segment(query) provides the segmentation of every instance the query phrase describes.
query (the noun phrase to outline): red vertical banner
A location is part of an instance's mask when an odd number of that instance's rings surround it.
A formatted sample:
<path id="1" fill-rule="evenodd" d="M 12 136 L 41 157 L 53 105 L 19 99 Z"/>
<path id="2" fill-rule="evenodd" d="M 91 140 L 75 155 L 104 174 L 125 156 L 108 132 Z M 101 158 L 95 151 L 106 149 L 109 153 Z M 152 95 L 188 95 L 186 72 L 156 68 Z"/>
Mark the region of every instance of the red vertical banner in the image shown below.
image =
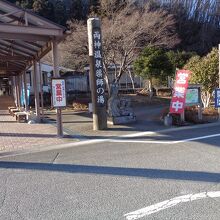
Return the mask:
<path id="1" fill-rule="evenodd" d="M 188 82 L 191 74 L 191 72 L 187 70 L 178 70 L 176 74 L 176 79 L 173 92 L 170 108 L 170 113 L 173 113 L 180 114 L 184 112 L 185 103 L 186 99 L 186 94 L 188 86 Z"/>

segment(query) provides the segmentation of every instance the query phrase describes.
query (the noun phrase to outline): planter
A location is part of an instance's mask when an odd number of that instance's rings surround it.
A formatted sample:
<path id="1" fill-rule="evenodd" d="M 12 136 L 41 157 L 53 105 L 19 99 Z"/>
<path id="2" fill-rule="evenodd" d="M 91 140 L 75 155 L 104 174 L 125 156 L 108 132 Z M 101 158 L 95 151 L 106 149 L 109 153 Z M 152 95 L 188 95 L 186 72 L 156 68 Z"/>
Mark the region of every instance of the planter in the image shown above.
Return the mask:
<path id="1" fill-rule="evenodd" d="M 203 121 L 211 123 L 212 122 L 214 122 L 218 121 L 219 117 L 218 115 L 203 115 Z"/>

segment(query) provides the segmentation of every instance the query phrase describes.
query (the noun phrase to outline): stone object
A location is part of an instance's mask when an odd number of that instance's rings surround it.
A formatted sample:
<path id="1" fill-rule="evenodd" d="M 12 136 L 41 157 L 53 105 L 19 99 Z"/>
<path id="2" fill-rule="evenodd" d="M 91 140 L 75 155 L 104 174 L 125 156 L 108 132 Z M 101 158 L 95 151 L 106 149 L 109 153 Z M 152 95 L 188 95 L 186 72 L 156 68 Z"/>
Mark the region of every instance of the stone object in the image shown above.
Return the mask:
<path id="1" fill-rule="evenodd" d="M 93 113 L 93 108 L 92 103 L 88 103 L 88 109 L 89 113 Z"/>
<path id="2" fill-rule="evenodd" d="M 167 126 L 172 126 L 173 120 L 172 121 L 172 116 L 168 114 L 168 115 L 164 117 L 164 125 Z"/>
<path id="3" fill-rule="evenodd" d="M 136 121 L 136 117 L 131 106 L 131 100 L 127 98 L 119 98 L 118 93 L 118 87 L 119 87 L 117 83 L 113 83 L 111 86 L 111 90 L 110 97 L 108 101 L 108 112 L 109 120 L 108 118 L 109 123 L 116 125 L 120 124 L 124 124 L 131 123 Z"/>
<path id="4" fill-rule="evenodd" d="M 111 117 L 108 119 L 108 123 L 111 124 L 115 125 L 126 124 L 134 122 L 136 122 L 136 116 L 122 116 L 118 117 Z"/>
<path id="5" fill-rule="evenodd" d="M 31 120 L 27 122 L 29 123 L 27 124 L 35 124 L 37 123 L 33 120 Z"/>

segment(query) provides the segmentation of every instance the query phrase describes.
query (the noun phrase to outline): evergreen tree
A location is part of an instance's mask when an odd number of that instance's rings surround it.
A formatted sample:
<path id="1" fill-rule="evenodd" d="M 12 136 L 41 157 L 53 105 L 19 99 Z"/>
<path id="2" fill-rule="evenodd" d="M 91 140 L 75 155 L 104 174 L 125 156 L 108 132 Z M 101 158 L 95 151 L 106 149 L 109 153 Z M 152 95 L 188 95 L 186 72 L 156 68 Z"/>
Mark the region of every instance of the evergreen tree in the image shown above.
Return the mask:
<path id="1" fill-rule="evenodd" d="M 63 1 L 61 0 L 56 0 L 54 7 L 54 10 L 55 22 L 62 25 L 66 25 L 67 17 L 67 13 L 65 5 Z"/>
<path id="2" fill-rule="evenodd" d="M 82 0 L 73 0 L 72 2 L 70 14 L 70 18 L 73 19 L 80 20 L 85 19 L 87 13 L 83 11 L 83 7 Z"/>
<path id="3" fill-rule="evenodd" d="M 139 57 L 134 63 L 134 69 L 136 74 L 140 76 L 149 80 L 149 87 L 152 97 L 152 89 L 153 87 L 152 82 L 153 78 L 155 78 L 161 80 L 165 80 L 167 76 L 172 75 L 173 66 L 166 52 L 162 49 L 148 46 L 143 51 Z"/>
<path id="4" fill-rule="evenodd" d="M 15 3 L 23 8 L 25 8 L 32 9 L 33 1 L 34 0 L 13 0 L 10 2 Z"/>
<path id="5" fill-rule="evenodd" d="M 34 12 L 35 12 L 41 16 L 42 16 L 49 19 L 53 21 L 55 20 L 54 13 L 54 7 L 52 3 L 51 3 L 47 0 L 34 0 L 33 4 L 33 8 Z"/>
<path id="6" fill-rule="evenodd" d="M 90 5 L 89 3 L 90 7 L 90 11 L 89 9 L 91 15 L 100 15 L 101 14 L 100 10 L 101 6 L 100 0 L 90 0 Z"/>

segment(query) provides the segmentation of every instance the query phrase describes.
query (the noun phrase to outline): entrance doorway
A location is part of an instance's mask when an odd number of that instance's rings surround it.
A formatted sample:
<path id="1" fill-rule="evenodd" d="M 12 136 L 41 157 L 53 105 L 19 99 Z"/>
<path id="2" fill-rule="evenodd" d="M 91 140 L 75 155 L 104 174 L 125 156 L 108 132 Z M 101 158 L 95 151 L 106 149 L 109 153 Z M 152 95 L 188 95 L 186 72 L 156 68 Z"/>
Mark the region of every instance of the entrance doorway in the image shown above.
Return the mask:
<path id="1" fill-rule="evenodd" d="M 8 77 L 1 77 L 0 80 L 0 96 L 7 96 L 11 95 L 11 91 L 10 93 L 11 89 L 10 82 Z"/>

